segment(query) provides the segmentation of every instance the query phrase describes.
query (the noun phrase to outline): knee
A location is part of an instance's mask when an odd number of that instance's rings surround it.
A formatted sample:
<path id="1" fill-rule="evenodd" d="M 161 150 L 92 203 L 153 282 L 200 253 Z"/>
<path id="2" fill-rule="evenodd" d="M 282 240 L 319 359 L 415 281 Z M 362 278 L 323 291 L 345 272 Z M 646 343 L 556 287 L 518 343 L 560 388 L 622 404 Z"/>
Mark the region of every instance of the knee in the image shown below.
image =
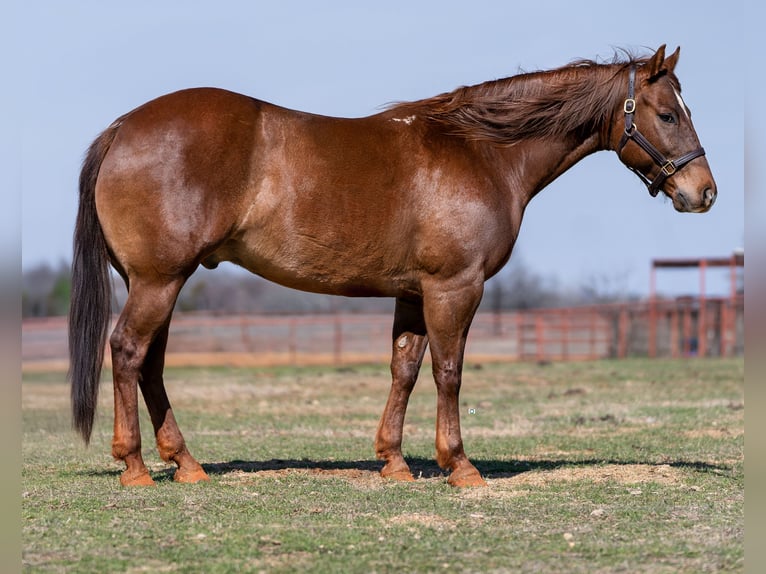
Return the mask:
<path id="1" fill-rule="evenodd" d="M 404 334 L 394 341 L 391 366 L 391 371 L 394 381 L 406 386 L 410 386 L 414 385 L 420 370 L 422 355 L 416 346 L 416 342 L 414 337 L 408 334 Z"/>
<path id="2" fill-rule="evenodd" d="M 451 364 L 433 365 L 433 374 L 436 385 L 436 390 L 439 395 L 447 396 L 456 395 L 460 392 L 461 376 L 460 371 Z"/>
<path id="3" fill-rule="evenodd" d="M 393 361 L 391 367 L 391 372 L 394 383 L 410 388 L 414 385 L 418 376 L 420 366 L 418 362 L 414 361 Z"/>
<path id="4" fill-rule="evenodd" d="M 434 362 L 432 370 L 437 389 L 442 389 L 450 391 L 459 391 L 461 383 L 461 372 L 459 367 L 452 361 L 443 361 L 441 362 Z"/>

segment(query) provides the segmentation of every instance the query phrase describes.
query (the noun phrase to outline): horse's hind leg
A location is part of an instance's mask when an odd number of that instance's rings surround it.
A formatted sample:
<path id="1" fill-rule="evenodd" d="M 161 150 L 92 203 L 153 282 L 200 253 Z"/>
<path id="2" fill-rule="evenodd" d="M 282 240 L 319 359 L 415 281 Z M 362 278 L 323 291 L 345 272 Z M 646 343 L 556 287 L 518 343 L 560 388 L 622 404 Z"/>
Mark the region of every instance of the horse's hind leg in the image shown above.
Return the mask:
<path id="1" fill-rule="evenodd" d="M 174 476 L 174 481 L 192 483 L 210 480 L 198 462 L 190 454 L 177 424 L 164 386 L 163 373 L 170 320 L 168 319 L 158 333 L 148 351 L 139 380 L 139 384 L 149 412 L 154 429 L 159 453 L 162 459 L 168 462 L 174 462 L 178 468 Z"/>
<path id="2" fill-rule="evenodd" d="M 120 479 L 122 484 L 128 486 L 154 484 L 142 459 L 137 399 L 137 388 L 149 350 L 155 340 L 167 326 L 177 296 L 184 281 L 180 279 L 168 282 L 147 283 L 136 279 L 131 279 L 128 299 L 110 339 L 112 356 L 114 391 L 114 435 L 112 445 L 112 453 L 115 458 L 125 462 L 126 468 Z"/>
<path id="3" fill-rule="evenodd" d="M 402 455 L 401 448 L 404 419 L 409 397 L 415 385 L 427 343 L 427 339 L 422 307 L 422 303 L 410 303 L 397 299 L 393 331 L 392 359 L 391 363 L 392 383 L 387 403 L 379 424 L 375 440 L 376 457 L 387 461 L 380 474 L 384 477 L 399 480 L 413 480 L 411 472 Z"/>

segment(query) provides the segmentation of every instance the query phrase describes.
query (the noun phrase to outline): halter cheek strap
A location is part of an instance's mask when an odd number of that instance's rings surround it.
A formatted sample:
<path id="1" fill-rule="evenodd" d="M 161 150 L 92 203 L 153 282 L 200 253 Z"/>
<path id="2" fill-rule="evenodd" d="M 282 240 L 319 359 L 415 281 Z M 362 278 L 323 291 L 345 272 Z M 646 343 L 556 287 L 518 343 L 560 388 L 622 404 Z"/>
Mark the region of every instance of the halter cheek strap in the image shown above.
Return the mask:
<path id="1" fill-rule="evenodd" d="M 618 156 L 629 140 L 633 140 L 640 147 L 653 159 L 654 163 L 660 167 L 660 171 L 652 181 L 637 169 L 630 166 L 627 167 L 636 174 L 647 186 L 650 194 L 655 198 L 667 178 L 671 176 L 695 158 L 706 155 L 704 149 L 700 147 L 673 160 L 669 160 L 646 139 L 636 126 L 633 120 L 636 108 L 635 93 L 635 83 L 636 67 L 632 65 L 629 72 L 628 87 L 628 94 L 623 107 L 625 119 L 625 128 L 618 147 Z"/>

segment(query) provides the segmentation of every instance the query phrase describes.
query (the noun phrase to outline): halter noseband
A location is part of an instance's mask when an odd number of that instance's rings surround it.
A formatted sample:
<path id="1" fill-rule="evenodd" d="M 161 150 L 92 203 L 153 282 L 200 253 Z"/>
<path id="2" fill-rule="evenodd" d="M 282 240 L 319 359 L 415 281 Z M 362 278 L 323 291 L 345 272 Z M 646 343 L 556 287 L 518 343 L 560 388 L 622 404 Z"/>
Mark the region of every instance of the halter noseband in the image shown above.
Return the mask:
<path id="1" fill-rule="evenodd" d="M 647 186 L 652 197 L 656 197 L 666 179 L 671 176 L 695 158 L 706 155 L 702 147 L 687 153 L 674 160 L 669 160 L 646 139 L 640 132 L 633 121 L 633 117 L 636 109 L 635 92 L 635 82 L 636 66 L 631 66 L 629 74 L 628 91 L 628 96 L 624 103 L 623 109 L 625 116 L 625 128 L 618 149 L 618 155 L 620 155 L 625 145 L 631 139 L 649 155 L 661 169 L 653 181 L 636 169 L 630 166 L 627 167 L 636 174 Z"/>

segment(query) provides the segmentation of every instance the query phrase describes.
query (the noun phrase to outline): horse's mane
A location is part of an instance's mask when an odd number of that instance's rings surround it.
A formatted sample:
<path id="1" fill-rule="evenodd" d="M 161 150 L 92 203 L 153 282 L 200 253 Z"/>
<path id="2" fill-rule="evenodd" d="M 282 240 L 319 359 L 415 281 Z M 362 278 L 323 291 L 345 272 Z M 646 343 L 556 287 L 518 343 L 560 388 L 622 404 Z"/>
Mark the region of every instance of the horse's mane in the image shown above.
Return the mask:
<path id="1" fill-rule="evenodd" d="M 557 69 L 532 72 L 461 88 L 423 100 L 394 104 L 389 109 L 409 115 L 417 115 L 443 128 L 446 132 L 474 140 L 483 140 L 508 145 L 525 139 L 556 137 L 579 131 L 593 132 L 601 126 L 626 96 L 627 81 L 622 74 L 630 65 L 643 65 L 650 58 L 633 56 L 625 52 L 626 59 L 617 54 L 610 63 L 601 63 L 591 60 L 578 60 Z"/>

